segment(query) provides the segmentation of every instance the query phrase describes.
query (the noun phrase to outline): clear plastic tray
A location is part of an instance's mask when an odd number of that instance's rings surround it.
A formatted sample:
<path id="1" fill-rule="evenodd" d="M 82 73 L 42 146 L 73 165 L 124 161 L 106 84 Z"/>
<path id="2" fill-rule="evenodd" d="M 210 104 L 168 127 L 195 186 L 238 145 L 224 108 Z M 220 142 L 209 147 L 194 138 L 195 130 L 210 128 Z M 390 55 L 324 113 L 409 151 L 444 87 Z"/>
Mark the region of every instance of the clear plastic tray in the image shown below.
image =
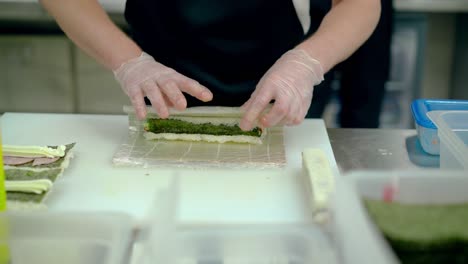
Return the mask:
<path id="1" fill-rule="evenodd" d="M 433 121 L 428 117 L 428 113 L 432 111 L 441 111 L 468 110 L 468 100 L 451 100 L 443 99 L 445 100 L 437 99 L 439 100 L 429 99 L 417 99 L 412 102 L 411 107 L 416 128 L 418 133 L 418 137 L 422 147 L 427 153 L 435 155 L 439 155 L 440 151 L 440 146 L 437 128 Z"/>
<path id="2" fill-rule="evenodd" d="M 438 128 L 438 133 L 440 140 L 440 165 L 441 169 L 463 169 L 468 171 L 468 111 L 433 111 L 428 113 L 428 115 Z"/>
<path id="3" fill-rule="evenodd" d="M 10 252 L 10 263 L 19 264 L 60 264 L 64 263 L 71 264 L 119 264 L 127 263 L 129 256 L 131 225 L 130 217 L 124 214 L 84 213 L 33 212 L 35 213 L 5 213 L 0 216 L 0 222 L 2 230 L 7 230 L 8 247 Z M 0 241 L 3 245 L 5 240 Z"/>
<path id="4" fill-rule="evenodd" d="M 447 203 L 468 202 L 468 178 L 465 172 L 456 171 L 428 170 L 426 171 L 402 171 L 384 172 L 376 171 L 356 172 L 346 175 L 337 182 L 337 189 L 334 201 L 333 213 L 334 219 L 333 228 L 341 258 L 343 263 L 352 264 L 386 264 L 399 262 L 389 245 L 368 215 L 362 203 L 362 198 L 381 199 L 384 186 L 394 183 L 398 178 L 399 191 L 395 198 L 396 202 L 407 203 L 434 204 Z"/>
<path id="5" fill-rule="evenodd" d="M 246 223 L 196 222 L 181 221 L 178 215 L 179 206 L 178 199 L 177 182 L 173 182 L 167 192 L 162 193 L 155 202 L 153 217 L 149 221 L 150 225 L 148 230 L 141 232 L 142 236 L 138 240 L 140 244 L 139 253 L 132 263 L 146 264 L 159 263 L 171 264 L 178 263 L 234 263 L 243 264 L 252 263 L 256 264 L 305 263 L 337 263 L 334 248 L 328 235 L 319 227 L 313 224 L 261 223 Z"/>

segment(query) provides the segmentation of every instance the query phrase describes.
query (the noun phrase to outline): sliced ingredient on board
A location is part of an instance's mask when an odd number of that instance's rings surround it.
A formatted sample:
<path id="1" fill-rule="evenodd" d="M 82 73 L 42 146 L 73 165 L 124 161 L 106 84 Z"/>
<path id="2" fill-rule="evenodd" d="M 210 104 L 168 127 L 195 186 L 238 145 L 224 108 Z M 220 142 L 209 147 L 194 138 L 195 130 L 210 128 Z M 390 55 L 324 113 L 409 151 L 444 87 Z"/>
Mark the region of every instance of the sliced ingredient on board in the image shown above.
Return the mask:
<path id="1" fill-rule="evenodd" d="M 62 157 L 65 155 L 66 147 L 64 145 L 52 147 L 48 146 L 30 146 L 8 145 L 3 145 L 3 156 L 26 157 L 30 157 L 34 158 L 39 157 L 46 157 L 50 158 L 57 157 Z"/>
<path id="2" fill-rule="evenodd" d="M 14 166 L 17 165 L 21 165 L 32 162 L 32 166 L 36 166 L 53 163 L 53 162 L 57 161 L 60 157 L 51 158 L 45 157 L 35 158 L 21 157 L 5 156 L 4 155 L 3 160 L 4 165 L 10 165 Z"/>
<path id="3" fill-rule="evenodd" d="M 40 157 L 42 158 L 35 158 L 32 164 L 32 166 L 37 166 L 41 165 L 50 164 L 58 160 L 61 157 L 50 158 L 44 157 Z"/>
<path id="4" fill-rule="evenodd" d="M 7 191 L 14 192 L 18 192 L 31 193 L 40 194 L 44 192 L 46 192 L 52 187 L 53 183 L 51 180 L 47 179 L 37 179 L 39 180 L 18 181 L 14 180 L 5 182 L 5 187 Z"/>
<path id="5" fill-rule="evenodd" d="M 5 156 L 3 158 L 3 164 L 6 165 L 20 165 L 28 163 L 34 161 L 34 158 L 23 157 Z"/>
<path id="6" fill-rule="evenodd" d="M 53 187 L 54 182 L 61 176 L 69 165 L 73 154 L 70 150 L 75 146 L 75 142 L 71 144 L 58 146 L 39 147 L 30 146 L 26 147 L 18 146 L 9 146 L 8 157 L 4 160 L 5 166 L 5 185 L 7 193 L 7 202 L 9 210 L 36 209 L 46 208 L 44 202 L 48 196 Z M 16 158 L 28 162 L 10 162 Z M 16 155 L 23 155 L 26 157 L 19 157 L 9 156 L 14 153 Z M 50 153 L 55 153 L 56 157 L 51 157 Z M 43 156 L 39 156 L 40 151 L 43 151 Z M 29 154 L 27 150 L 33 150 Z"/>
<path id="7" fill-rule="evenodd" d="M 20 168 L 25 169 L 23 168 L 39 169 L 56 168 L 67 167 L 70 159 L 73 155 L 67 155 L 72 148 L 74 147 L 75 143 L 70 144 L 58 146 L 50 146 L 46 149 L 61 149 L 60 154 L 63 149 L 63 155 L 55 157 L 46 157 L 46 156 L 30 158 L 31 160 L 25 163 L 17 164 L 9 164 L 5 162 L 5 157 L 12 157 L 10 156 L 4 156 L 4 165 L 6 165 L 5 169 L 10 168 Z M 26 156 L 29 155 L 26 153 L 22 153 Z M 17 157 L 20 158 L 26 158 L 24 157 Z M 19 146 L 13 146 L 16 148 Z"/>
<path id="8" fill-rule="evenodd" d="M 395 202 L 386 202 L 378 200 L 364 199 L 364 204 L 371 218 L 383 234 L 390 244 L 402 263 L 467 263 L 468 259 L 468 202 L 456 204 L 406 204 Z"/>
<path id="9" fill-rule="evenodd" d="M 312 207 L 313 219 L 319 223 L 324 223 L 328 221 L 329 217 L 328 212 L 330 201 L 330 197 L 335 189 L 334 178 L 329 161 L 323 150 L 312 148 L 303 149 L 302 156 L 302 163 L 303 175 L 305 179 L 305 185 L 308 192 L 310 203 Z"/>

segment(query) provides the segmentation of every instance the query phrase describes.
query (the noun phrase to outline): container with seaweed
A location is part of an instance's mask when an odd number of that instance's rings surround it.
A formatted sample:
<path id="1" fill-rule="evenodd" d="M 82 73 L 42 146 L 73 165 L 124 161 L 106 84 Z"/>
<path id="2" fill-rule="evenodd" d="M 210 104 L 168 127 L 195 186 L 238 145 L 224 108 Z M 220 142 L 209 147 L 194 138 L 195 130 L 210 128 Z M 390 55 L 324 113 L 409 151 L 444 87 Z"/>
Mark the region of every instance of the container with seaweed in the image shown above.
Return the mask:
<path id="1" fill-rule="evenodd" d="M 379 229 L 387 240 L 402 263 L 425 263 L 429 264 L 434 263 L 468 263 L 468 202 L 464 203 L 450 204 L 407 204 L 396 202 L 387 202 L 379 200 L 369 199 L 364 199 L 363 201 L 369 215 Z"/>
<path id="2" fill-rule="evenodd" d="M 338 181 L 335 194 L 333 214 L 333 230 L 344 263 L 351 264 L 440 263 L 468 263 L 468 178 L 465 171 L 419 170 L 396 170 L 392 171 L 356 171 L 347 174 Z M 385 190 L 392 184 L 398 187 L 391 200 L 387 199 Z"/>

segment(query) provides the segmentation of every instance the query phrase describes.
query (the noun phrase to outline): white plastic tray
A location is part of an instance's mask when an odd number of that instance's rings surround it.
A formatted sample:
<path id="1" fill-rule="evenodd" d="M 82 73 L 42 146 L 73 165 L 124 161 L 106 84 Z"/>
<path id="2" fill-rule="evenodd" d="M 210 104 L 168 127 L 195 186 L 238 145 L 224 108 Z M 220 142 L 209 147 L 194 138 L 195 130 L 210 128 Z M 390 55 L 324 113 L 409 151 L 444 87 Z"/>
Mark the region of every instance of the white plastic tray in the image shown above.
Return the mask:
<path id="1" fill-rule="evenodd" d="M 190 221 L 182 220 L 179 215 L 181 204 L 179 200 L 180 193 L 177 181 L 174 181 L 166 192 L 162 192 L 155 202 L 153 217 L 149 222 L 149 230 L 141 232 L 141 236 L 138 240 L 140 253 L 136 254 L 132 263 L 146 264 L 159 263 L 171 264 L 180 263 L 234 263 L 242 264 L 251 263 L 258 264 L 321 263 L 333 264 L 337 262 L 334 247 L 328 235 L 318 226 L 312 223 L 308 224 L 279 223 L 246 222 L 238 223 L 214 221 L 210 222 Z M 239 208 L 230 208 L 235 212 Z M 201 215 L 204 209 L 200 208 Z M 217 199 L 215 194 L 212 199 Z"/>
<path id="2" fill-rule="evenodd" d="M 346 175 L 337 181 L 337 188 L 333 211 L 334 219 L 333 227 L 341 257 L 343 263 L 350 264 L 386 264 L 399 262 L 388 244 L 369 217 L 361 202 L 362 197 L 377 199 L 381 199 L 384 186 L 393 182 L 398 178 L 399 184 L 399 191 L 394 200 L 404 203 L 424 203 L 428 204 L 468 202 L 468 176 L 466 172 L 456 171 L 426 170 L 428 171 L 404 171 L 382 172 L 378 171 L 356 172 Z"/>
<path id="3" fill-rule="evenodd" d="M 116 264 L 127 263 L 129 256 L 131 225 L 130 217 L 124 214 L 110 213 L 66 213 L 44 212 L 36 212 L 32 213 L 7 213 L 0 215 L 1 228 L 6 228 L 8 234 L 7 241 L 10 253 L 10 263 L 19 264 L 60 264 L 64 263 L 71 264 Z M 2 244 L 7 242 L 3 239 Z"/>

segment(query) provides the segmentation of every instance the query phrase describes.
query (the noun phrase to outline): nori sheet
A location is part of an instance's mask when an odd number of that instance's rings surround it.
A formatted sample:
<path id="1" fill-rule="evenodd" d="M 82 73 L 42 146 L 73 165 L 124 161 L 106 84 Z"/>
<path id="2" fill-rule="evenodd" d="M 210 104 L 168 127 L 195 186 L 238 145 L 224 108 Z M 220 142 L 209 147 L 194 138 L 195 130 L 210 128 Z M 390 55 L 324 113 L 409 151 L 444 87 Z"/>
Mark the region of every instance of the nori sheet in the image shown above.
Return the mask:
<path id="1" fill-rule="evenodd" d="M 11 201 L 28 202 L 37 203 L 41 203 L 45 197 L 48 192 L 44 192 L 41 194 L 28 193 L 18 192 L 7 192 L 7 200 Z"/>
<path id="2" fill-rule="evenodd" d="M 62 168 L 52 168 L 52 169 L 40 171 L 34 171 L 22 169 L 5 169 L 5 180 L 15 180 L 19 181 L 24 180 L 24 181 L 28 180 L 49 179 L 54 183 L 58 176 L 63 170 Z M 38 203 L 42 202 L 44 198 L 48 192 L 44 192 L 40 194 L 19 192 L 15 191 L 7 191 L 7 200 L 14 201 L 29 202 Z"/>
<path id="3" fill-rule="evenodd" d="M 22 169 L 5 169 L 5 178 L 8 182 L 8 180 L 17 181 L 21 181 L 44 179 L 48 179 L 52 181 L 53 182 L 55 181 L 57 177 L 63 170 L 62 168 L 53 168 L 47 170 L 37 171 Z"/>

